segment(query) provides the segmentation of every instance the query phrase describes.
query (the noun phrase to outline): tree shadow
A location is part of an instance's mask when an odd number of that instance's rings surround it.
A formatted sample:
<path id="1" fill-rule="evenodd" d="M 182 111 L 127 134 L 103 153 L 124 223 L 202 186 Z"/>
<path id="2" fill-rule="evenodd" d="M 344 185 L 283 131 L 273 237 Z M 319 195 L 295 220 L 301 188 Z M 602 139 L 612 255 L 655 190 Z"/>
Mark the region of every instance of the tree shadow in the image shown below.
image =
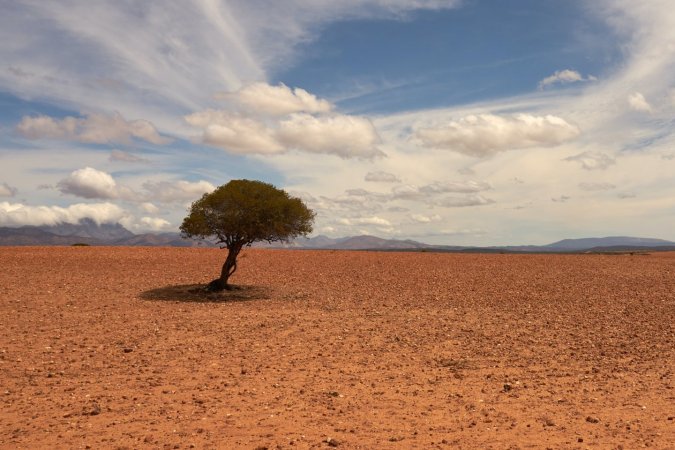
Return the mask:
<path id="1" fill-rule="evenodd" d="M 179 285 L 167 286 L 144 291 L 139 296 L 141 299 L 153 301 L 169 301 L 192 302 L 202 303 L 209 302 L 220 302 L 243 301 L 269 299 L 271 296 L 271 291 L 268 287 L 241 285 L 233 285 L 231 290 L 226 290 L 218 292 L 211 292 L 206 289 L 206 284 L 191 284 L 189 285 Z"/>

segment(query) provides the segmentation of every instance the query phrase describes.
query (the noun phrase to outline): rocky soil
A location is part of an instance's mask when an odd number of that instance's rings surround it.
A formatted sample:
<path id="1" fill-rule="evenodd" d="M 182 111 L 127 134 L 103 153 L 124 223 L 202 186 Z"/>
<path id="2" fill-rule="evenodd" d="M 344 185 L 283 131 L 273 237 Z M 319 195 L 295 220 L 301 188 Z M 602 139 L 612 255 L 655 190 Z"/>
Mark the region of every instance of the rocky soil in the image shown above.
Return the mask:
<path id="1" fill-rule="evenodd" d="M 350 449 L 525 448 L 675 448 L 675 254 L 627 255 L 507 255 L 261 250 L 245 250 L 232 281 L 242 288 L 220 295 L 203 293 L 194 285 L 206 283 L 218 273 L 226 252 L 216 249 L 55 247 L 0 248 L 0 448 L 242 448 L 246 449 L 341 448 Z"/>

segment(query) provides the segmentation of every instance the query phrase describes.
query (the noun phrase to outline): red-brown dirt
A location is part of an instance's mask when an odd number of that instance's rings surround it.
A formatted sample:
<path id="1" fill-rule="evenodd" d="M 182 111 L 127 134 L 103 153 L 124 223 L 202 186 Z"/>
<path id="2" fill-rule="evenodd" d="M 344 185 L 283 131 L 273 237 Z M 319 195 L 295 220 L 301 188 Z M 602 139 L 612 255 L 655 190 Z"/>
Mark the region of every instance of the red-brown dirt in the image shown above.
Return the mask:
<path id="1" fill-rule="evenodd" d="M 675 448 L 675 254 L 627 255 L 512 255 L 245 250 L 232 281 L 245 287 L 220 296 L 200 294 L 187 285 L 207 282 L 218 273 L 226 252 L 215 249 L 137 248 L 4 248 L 0 249 L 0 447 L 5 448 L 393 448 Z"/>

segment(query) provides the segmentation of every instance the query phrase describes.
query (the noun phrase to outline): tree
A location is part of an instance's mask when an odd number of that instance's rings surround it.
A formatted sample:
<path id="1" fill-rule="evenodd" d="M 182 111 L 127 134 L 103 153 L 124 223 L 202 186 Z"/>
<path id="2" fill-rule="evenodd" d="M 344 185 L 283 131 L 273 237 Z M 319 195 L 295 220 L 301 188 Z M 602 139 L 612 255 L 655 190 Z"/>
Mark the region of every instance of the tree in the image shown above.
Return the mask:
<path id="1" fill-rule="evenodd" d="M 237 257 L 242 248 L 258 241 L 275 242 L 287 242 L 299 236 L 305 236 L 311 232 L 315 213 L 307 207 L 301 199 L 294 197 L 270 184 L 259 181 L 245 180 L 233 180 L 219 187 L 213 192 L 205 194 L 191 205 L 189 214 L 183 221 L 180 227 L 183 238 L 215 238 L 220 247 L 229 249 L 219 277 L 208 284 L 207 289 L 217 291 L 231 288 L 227 281 L 237 269 Z"/>

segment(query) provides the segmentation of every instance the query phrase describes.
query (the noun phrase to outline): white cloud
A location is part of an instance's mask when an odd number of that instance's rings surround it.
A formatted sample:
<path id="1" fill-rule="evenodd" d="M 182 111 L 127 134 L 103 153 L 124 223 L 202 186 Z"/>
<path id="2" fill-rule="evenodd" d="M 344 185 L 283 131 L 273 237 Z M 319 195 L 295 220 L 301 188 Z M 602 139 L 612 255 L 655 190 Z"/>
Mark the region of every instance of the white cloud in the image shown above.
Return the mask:
<path id="1" fill-rule="evenodd" d="M 365 176 L 364 180 L 368 182 L 395 183 L 401 182 L 400 178 L 394 174 L 382 171 L 376 171 L 372 172 L 368 172 Z"/>
<path id="2" fill-rule="evenodd" d="M 149 160 L 138 156 L 131 153 L 115 149 L 111 151 L 109 158 L 108 158 L 110 162 L 121 162 L 140 163 L 144 163 L 149 162 Z"/>
<path id="3" fill-rule="evenodd" d="M 490 114 L 468 115 L 458 120 L 442 125 L 417 129 L 414 134 L 425 147 L 449 150 L 476 157 L 488 157 L 502 151 L 539 146 L 554 146 L 573 139 L 580 135 L 580 130 L 563 119 L 554 115 L 536 116 L 528 114 L 521 114 L 513 116 L 501 116 Z"/>
<path id="4" fill-rule="evenodd" d="M 545 78 L 539 82 L 539 89 L 543 89 L 548 86 L 555 84 L 566 84 L 583 81 L 596 81 L 597 79 L 592 76 L 585 78 L 578 72 L 570 69 L 564 69 L 566 70 L 557 71 L 553 74 Z"/>
<path id="5" fill-rule="evenodd" d="M 402 185 L 392 188 L 390 197 L 393 199 L 412 200 L 417 200 L 422 198 L 423 196 L 420 192 L 418 187 L 413 185 L 405 184 L 407 185 Z"/>
<path id="6" fill-rule="evenodd" d="M 371 225 L 387 227 L 393 226 L 390 221 L 380 217 L 374 216 L 372 217 L 368 217 L 358 218 L 348 222 L 349 223 L 359 225 Z"/>
<path id="7" fill-rule="evenodd" d="M 60 223 L 77 223 L 81 220 L 87 218 L 92 220 L 98 224 L 105 223 L 114 223 L 127 216 L 126 212 L 118 206 L 110 203 L 74 204 L 67 207 L 51 206 L 30 206 L 19 203 L 0 202 L 0 226 L 47 225 L 54 225 Z"/>
<path id="8" fill-rule="evenodd" d="M 350 196 L 358 196 L 363 197 L 372 195 L 373 193 L 364 189 L 363 189 L 357 188 L 359 189 L 346 189 L 345 193 Z"/>
<path id="9" fill-rule="evenodd" d="M 598 152 L 587 151 L 565 158 L 565 160 L 580 163 L 583 169 L 590 170 L 604 170 L 616 163 L 616 160 L 612 157 L 604 153 Z"/>
<path id="10" fill-rule="evenodd" d="M 413 214 L 409 216 L 412 220 L 418 223 L 422 223 L 426 224 L 427 223 L 436 222 L 441 220 L 441 218 L 438 214 L 429 216 L 421 214 Z"/>
<path id="11" fill-rule="evenodd" d="M 157 214 L 160 210 L 157 206 L 150 202 L 144 202 L 139 205 L 141 209 L 145 212 L 149 214 Z"/>
<path id="12" fill-rule="evenodd" d="M 268 127 L 263 122 L 250 118 L 220 110 L 207 110 L 189 115 L 184 118 L 190 125 L 203 129 L 201 140 L 204 144 L 220 148 L 229 152 L 239 154 L 273 154 L 280 153 L 286 150 L 282 144 L 278 142 L 274 130 Z"/>
<path id="13" fill-rule="evenodd" d="M 474 193 L 491 189 L 490 184 L 485 182 L 470 180 L 472 181 L 460 182 L 450 181 L 440 182 L 436 182 L 420 187 L 419 190 L 421 193 L 428 194 L 455 193 Z"/>
<path id="14" fill-rule="evenodd" d="M 0 184 L 0 197 L 13 197 L 17 194 L 17 189 L 11 186 L 4 182 Z"/>
<path id="15" fill-rule="evenodd" d="M 24 98 L 46 98 L 69 104 L 85 111 L 114 110 L 126 115 L 133 113 L 164 124 L 166 129 L 171 129 L 179 112 L 198 109 L 210 101 L 213 93 L 223 88 L 237 89 L 242 80 L 261 80 L 264 74 L 247 42 L 250 35 L 259 31 L 248 29 L 241 17 L 234 17 L 231 5 L 223 1 L 192 2 L 188 4 L 127 4 L 123 2 L 101 2 L 94 4 L 85 0 L 73 0 L 66 3 L 16 2 L 0 16 L 0 42 L 11 43 L 5 55 L 12 58 L 7 63 L 22 73 L 35 74 L 29 77 L 0 70 L 0 85 Z M 26 30 L 33 30 L 30 39 L 17 39 L 26 34 Z"/>
<path id="16" fill-rule="evenodd" d="M 68 177 L 58 182 L 57 187 L 62 193 L 90 199 L 119 199 L 134 202 L 140 202 L 140 209 L 149 214 L 155 214 L 160 210 L 151 202 L 174 203 L 184 203 L 196 200 L 206 193 L 211 192 L 215 189 L 214 185 L 204 180 L 193 182 L 183 180 L 171 181 L 148 181 L 142 184 L 143 190 L 138 192 L 125 185 L 120 185 L 110 174 L 90 167 L 86 167 L 72 172 Z"/>
<path id="17" fill-rule="evenodd" d="M 355 157 L 368 159 L 383 154 L 377 148 L 380 138 L 371 121 L 363 117 L 340 115 L 334 115 L 318 117 L 307 114 L 293 114 L 287 119 L 281 121 L 279 125 L 278 138 L 286 147 L 313 153 L 319 153 L 334 154 L 343 158 L 350 158 Z"/>
<path id="18" fill-rule="evenodd" d="M 634 111 L 643 112 L 649 113 L 653 111 L 652 107 L 649 102 L 645 99 L 644 95 L 638 92 L 634 92 L 628 96 L 628 104 Z"/>
<path id="19" fill-rule="evenodd" d="M 453 208 L 458 207 L 465 207 L 487 205 L 495 202 L 494 200 L 484 197 L 480 195 L 471 195 L 463 197 L 447 197 L 433 201 L 432 204 L 436 205 L 436 206 Z"/>
<path id="20" fill-rule="evenodd" d="M 164 219 L 153 217 L 142 217 L 140 220 L 139 228 L 147 230 L 156 231 L 164 231 L 171 227 L 171 223 Z"/>
<path id="21" fill-rule="evenodd" d="M 110 174 L 95 169 L 90 167 L 86 167 L 72 172 L 68 177 L 58 182 L 57 187 L 63 194 L 69 194 L 89 199 L 113 199 L 119 197 L 119 193 L 117 183 Z"/>
<path id="22" fill-rule="evenodd" d="M 173 181 L 147 182 L 143 184 L 144 189 L 148 192 L 148 196 L 155 201 L 166 203 L 179 203 L 195 201 L 199 199 L 203 194 L 211 192 L 215 190 L 215 186 L 208 182 L 203 180 L 195 182 L 191 182 L 183 180 Z"/>
<path id="23" fill-rule="evenodd" d="M 438 234 L 444 236 L 481 236 L 487 234 L 487 231 L 481 228 L 471 228 L 469 229 L 444 229 L 439 231 Z"/>
<path id="24" fill-rule="evenodd" d="M 83 143 L 106 144 L 118 143 L 123 144 L 130 144 L 134 137 L 158 145 L 169 143 L 171 139 L 160 136 L 155 127 L 150 122 L 143 120 L 126 121 L 119 113 L 108 115 L 93 113 L 83 118 L 68 117 L 57 119 L 44 115 L 36 116 L 24 116 L 16 128 L 17 132 L 28 139 L 54 139 L 78 141 Z"/>
<path id="25" fill-rule="evenodd" d="M 277 122 L 264 121 L 220 110 L 208 110 L 185 116 L 186 121 L 191 125 L 203 129 L 202 142 L 236 154 L 272 154 L 283 153 L 293 149 L 311 153 L 332 154 L 345 158 L 371 158 L 382 154 L 377 148 L 380 138 L 372 123 L 363 117 L 334 114 L 319 117 L 304 113 L 291 114 Z"/>
<path id="26" fill-rule="evenodd" d="M 118 111 L 127 116 L 132 114 L 149 119 L 162 130 L 170 130 L 173 135 L 189 136 L 189 130 L 176 118 L 188 111 L 196 111 L 212 105 L 213 94 L 224 89 L 237 90 L 245 82 L 265 80 L 269 75 L 294 65 L 296 56 L 310 42 L 330 23 L 343 20 L 365 18 L 398 20 L 419 9 L 434 10 L 454 7 L 460 2 L 451 0 L 349 0 L 341 1 L 291 0 L 280 2 L 261 0 L 211 0 L 185 3 L 123 2 L 93 2 L 86 0 L 70 0 L 66 2 L 14 2 L 0 14 L 0 40 L 6 48 L 3 61 L 7 70 L 0 70 L 0 84 L 4 90 L 23 98 L 49 99 L 59 104 L 69 104 L 82 111 Z M 26 34 L 26 30 L 32 30 L 29 40 L 16 38 Z"/>
<path id="27" fill-rule="evenodd" d="M 314 113 L 323 113 L 330 112 L 333 106 L 328 100 L 320 99 L 301 88 L 292 89 L 281 83 L 277 87 L 261 82 L 247 85 L 232 93 L 219 94 L 218 98 L 229 100 L 241 106 L 245 109 L 255 114 L 278 116 L 301 112 Z"/>
<path id="28" fill-rule="evenodd" d="M 602 182 L 583 182 L 579 184 L 580 189 L 587 191 L 600 191 L 611 190 L 616 188 L 616 186 L 610 183 Z"/>

